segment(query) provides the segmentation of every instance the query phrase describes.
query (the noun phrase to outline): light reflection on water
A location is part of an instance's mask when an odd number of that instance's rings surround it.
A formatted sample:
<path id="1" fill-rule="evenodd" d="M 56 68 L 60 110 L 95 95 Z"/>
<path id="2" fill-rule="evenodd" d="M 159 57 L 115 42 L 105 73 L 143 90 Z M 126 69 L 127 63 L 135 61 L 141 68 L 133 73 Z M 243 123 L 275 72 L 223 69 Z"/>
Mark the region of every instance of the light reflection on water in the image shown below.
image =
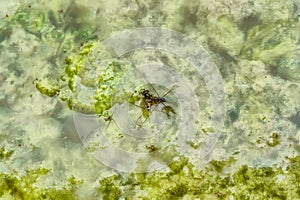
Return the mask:
<path id="1" fill-rule="evenodd" d="M 119 13 L 114 13 L 109 1 L 106 5 L 98 1 L 74 4 L 56 2 L 49 4 L 32 3 L 30 9 L 27 4 L 19 17 L 12 23 L 7 23 L 22 4 L 17 1 L 2 2 L 0 4 L 1 27 L 0 42 L 1 55 L 0 60 L 0 130 L 1 146 L 14 151 L 11 159 L 4 163 L 0 162 L 0 172 L 19 171 L 36 167 L 48 167 L 58 170 L 51 173 L 53 183 L 59 184 L 58 175 L 62 177 L 72 175 L 92 182 L 96 180 L 95 174 L 100 177 L 114 173 L 88 156 L 85 150 L 78 141 L 95 141 L 91 134 L 95 129 L 106 127 L 108 122 L 99 122 L 99 118 L 92 115 L 83 115 L 75 112 L 75 126 L 71 118 L 71 114 L 66 104 L 61 105 L 57 97 L 49 98 L 40 94 L 32 83 L 37 78 L 49 76 L 57 77 L 63 70 L 65 56 L 79 48 L 81 43 L 92 38 L 97 38 L 101 40 L 108 38 L 114 31 L 133 28 L 142 23 L 153 25 L 153 18 L 146 23 L 146 18 L 139 20 L 130 17 L 113 21 L 113 16 Z M 251 58 L 241 54 L 225 40 L 221 45 L 217 42 L 227 37 L 221 34 L 226 30 L 212 31 L 210 35 L 202 31 L 196 24 L 192 27 L 168 22 L 168 28 L 182 31 L 209 46 L 210 52 L 225 79 L 226 104 L 229 109 L 226 124 L 226 129 L 222 132 L 220 140 L 213 152 L 209 154 L 207 160 L 222 159 L 232 156 L 237 160 L 235 166 L 246 164 L 252 166 L 271 166 L 275 163 L 281 164 L 287 156 L 298 155 L 299 131 L 299 80 L 299 43 L 295 44 L 295 51 L 285 51 L 295 53 L 290 56 L 284 57 L 277 62 L 266 58 L 260 61 L 262 55 L 273 55 L 272 51 L 263 53 L 251 52 L 250 50 L 260 51 L 260 48 L 246 44 L 249 49 L 245 53 L 258 53 Z M 149 121 L 158 126 L 153 130 L 149 125 L 144 132 L 137 129 L 132 130 L 135 120 L 140 114 L 140 108 L 132 108 L 133 114 L 129 115 L 119 109 L 128 109 L 128 107 L 116 106 L 117 111 L 114 119 L 118 125 L 113 122 L 108 129 L 108 133 L 114 132 L 117 128 L 121 129 L 120 133 L 147 138 L 159 134 L 159 129 L 172 125 L 161 123 L 166 117 L 158 112 L 153 113 Z M 201 80 L 203 82 L 193 88 L 197 96 L 201 96 L 199 107 L 202 112 L 198 117 L 200 125 L 206 123 L 200 120 L 209 116 L 209 97 L 207 89 L 200 89 L 205 85 L 205 81 Z M 134 153 L 141 152 L 148 155 L 142 139 L 134 141 L 134 145 L 126 146 L 129 140 L 123 138 L 114 142 L 122 144 L 125 149 Z M 191 149 L 186 153 L 196 165 L 203 168 L 203 161 L 193 154 Z M 113 152 L 119 156 L 113 158 L 118 165 L 116 169 L 123 169 L 119 165 L 120 161 L 128 162 L 127 155 Z M 279 135 L 279 144 L 271 146 L 273 132 Z M 171 99 L 181 98 L 186 88 L 178 88 L 182 90 L 176 94 Z M 205 125 L 200 128 L 205 134 L 210 134 L 210 127 Z M 27 13 L 32 13 L 30 22 L 21 19 Z M 154 144 L 161 144 L 165 139 L 162 134 Z M 181 116 L 190 113 L 179 105 L 175 105 L 182 110 Z M 169 60 L 162 56 L 161 60 L 165 65 L 170 64 Z M 109 159 L 112 154 L 105 152 L 101 157 Z M 165 75 L 157 74 L 157 80 L 165 80 Z M 36 13 L 41 13 L 40 18 L 33 19 Z M 135 11 L 130 11 L 128 6 L 128 14 L 134 15 Z M 50 21 L 45 20 L 49 15 L 53 17 Z M 215 39 L 213 35 L 218 32 L 219 36 Z M 166 86 L 164 82 L 164 88 L 170 88 L 172 84 Z M 109 16 L 105 18 L 105 8 Z M 231 32 L 233 39 L 236 32 Z M 91 117 L 92 121 L 84 120 Z M 124 115 L 117 115 L 117 113 L 125 113 Z M 78 139 L 76 133 L 81 133 Z M 204 24 L 210 29 L 209 24 Z M 38 20 L 44 20 L 41 24 Z"/>

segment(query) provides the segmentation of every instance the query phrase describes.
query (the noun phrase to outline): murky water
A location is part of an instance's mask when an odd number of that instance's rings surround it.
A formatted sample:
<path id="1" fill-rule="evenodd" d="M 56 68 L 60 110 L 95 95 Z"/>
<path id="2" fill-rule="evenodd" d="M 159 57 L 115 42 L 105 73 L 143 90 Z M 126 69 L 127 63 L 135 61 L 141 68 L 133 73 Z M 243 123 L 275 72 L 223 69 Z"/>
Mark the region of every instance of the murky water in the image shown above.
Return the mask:
<path id="1" fill-rule="evenodd" d="M 290 159 L 299 157 L 300 91 L 300 13 L 298 0 L 276 1 L 259 0 L 227 1 L 121 1 L 29 1 L 25 3 L 16 0 L 0 3 L 0 183 L 0 197 L 4 199 L 110 199 L 127 198 L 132 199 L 147 198 L 156 199 L 160 196 L 167 198 L 183 197 L 187 199 L 204 198 L 240 199 L 246 194 L 230 190 L 228 185 L 221 189 L 214 185 L 211 192 L 196 191 L 194 183 L 199 172 L 187 175 L 187 171 L 193 164 L 193 169 L 211 173 L 213 178 L 219 175 L 233 178 L 243 164 L 258 170 L 262 167 L 286 170 L 293 175 L 293 171 L 288 171 Z M 186 164 L 179 171 L 174 171 L 174 164 L 179 160 Z M 141 94 L 142 90 L 149 90 L 152 99 L 148 100 Z M 286 194 L 286 199 L 293 199 L 294 190 Z M 177 181 L 177 176 L 188 177 L 186 182 Z M 164 102 L 154 103 L 155 98 L 164 98 Z M 253 193 L 253 198 L 259 198 L 260 193 Z M 289 184 L 289 179 L 281 178 Z M 285 176 L 280 174 L 273 177 Z"/>

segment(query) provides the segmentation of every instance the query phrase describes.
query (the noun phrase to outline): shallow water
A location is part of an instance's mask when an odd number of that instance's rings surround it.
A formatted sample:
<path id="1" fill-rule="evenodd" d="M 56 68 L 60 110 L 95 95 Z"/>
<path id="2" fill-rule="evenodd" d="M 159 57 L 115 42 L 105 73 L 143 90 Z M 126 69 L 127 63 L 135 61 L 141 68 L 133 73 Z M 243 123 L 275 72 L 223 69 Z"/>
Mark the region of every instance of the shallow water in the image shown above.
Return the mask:
<path id="1" fill-rule="evenodd" d="M 160 195 L 166 198 L 183 197 L 189 199 L 202 198 L 239 199 L 251 192 L 245 182 L 245 191 L 238 192 L 226 185 L 221 189 L 214 185 L 211 191 L 196 191 L 193 184 L 199 172 L 187 176 L 189 181 L 180 183 L 173 185 L 169 172 L 183 177 L 192 164 L 193 169 L 211 173 L 212 177 L 225 176 L 233 178 L 243 164 L 258 170 L 264 167 L 276 170 L 282 169 L 292 176 L 289 165 L 290 159 L 299 157 L 300 87 L 300 21 L 299 0 L 271 1 L 264 0 L 222 1 L 119 1 L 29 1 L 25 3 L 15 0 L 0 3 L 0 147 L 1 199 L 37 199 L 42 197 L 50 199 L 87 199 L 148 198 L 157 199 Z M 166 103 L 152 105 L 150 114 L 142 107 L 143 98 L 137 91 L 142 89 L 148 89 L 152 95 L 166 98 Z M 183 158 L 189 160 L 181 170 L 174 173 L 172 163 Z M 295 199 L 294 190 L 287 192 L 286 199 Z M 266 198 L 263 193 L 253 192 L 253 198 Z M 173 192 L 182 183 L 187 190 Z M 287 187 L 294 180 L 283 178 Z M 172 108 L 174 112 L 165 113 L 163 108 Z M 263 179 L 265 186 L 270 183 Z M 273 177 L 285 176 L 280 174 Z"/>

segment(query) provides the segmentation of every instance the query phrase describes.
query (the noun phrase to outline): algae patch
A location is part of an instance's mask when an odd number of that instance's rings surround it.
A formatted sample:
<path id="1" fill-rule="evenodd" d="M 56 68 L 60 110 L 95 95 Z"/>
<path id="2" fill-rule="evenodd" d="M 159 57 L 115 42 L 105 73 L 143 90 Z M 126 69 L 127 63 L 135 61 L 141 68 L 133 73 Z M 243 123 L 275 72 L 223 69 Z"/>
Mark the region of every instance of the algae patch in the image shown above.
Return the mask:
<path id="1" fill-rule="evenodd" d="M 299 52 L 299 7 L 296 1 L 215 1 L 205 2 L 182 0 L 176 5 L 172 2 L 125 2 L 114 7 L 114 2 L 106 2 L 104 6 L 97 1 L 85 6 L 73 0 L 70 5 L 55 3 L 52 9 L 44 10 L 48 3 L 40 4 L 41 10 L 35 3 L 29 8 L 27 4 L 13 14 L 9 14 L 1 21 L 0 40 L 0 47 L 3 53 L 1 60 L 4 67 L 0 69 L 1 111 L 1 133 L 0 166 L 3 171 L 0 175 L 0 196 L 4 199 L 116 199 L 120 198 L 161 199 L 299 199 L 300 164 L 299 153 Z M 112 58 L 99 41 L 96 32 L 101 29 L 99 34 L 103 39 L 114 30 L 121 30 L 149 24 L 160 25 L 171 29 L 182 30 L 206 45 L 212 50 L 211 55 L 220 61 L 219 69 L 226 74 L 226 86 L 230 110 L 227 128 L 211 158 L 226 157 L 230 159 L 217 159 L 210 161 L 202 171 L 192 164 L 197 158 L 182 157 L 170 163 L 167 171 L 144 174 L 120 174 L 111 176 L 102 171 L 102 165 L 87 166 L 86 155 L 77 145 L 60 137 L 59 123 L 56 118 L 62 119 L 65 113 L 56 114 L 52 111 L 62 109 L 54 102 L 61 99 L 71 110 L 88 114 L 97 114 L 109 119 L 112 106 L 125 100 L 128 95 L 128 90 L 123 93 L 117 83 L 120 77 L 134 66 L 125 61 Z M 153 152 L 158 145 L 149 146 L 140 143 L 141 148 L 159 161 L 161 155 Z M 45 104 L 40 102 L 46 100 L 27 85 L 37 78 L 34 82 L 39 92 L 50 97 Z M 200 124 L 202 133 L 209 134 L 214 130 L 205 124 Z M 40 180 L 55 179 L 50 185 L 39 187 Z M 201 142 L 191 140 L 190 144 L 195 151 L 201 146 Z M 163 62 L 170 65 L 180 61 L 162 57 Z M 208 96 L 200 92 L 202 109 L 208 110 L 203 102 Z M 16 169 L 30 168 L 23 171 L 6 171 L 6 167 Z M 42 149 L 50 154 L 48 157 L 39 156 Z M 132 96 L 131 103 L 139 101 L 137 96 Z M 89 150 L 94 151 L 98 143 L 94 143 Z M 38 159 L 32 167 L 31 159 Z M 37 123 L 42 116 L 44 123 Z M 147 163 L 141 163 L 142 167 L 147 168 Z M 192 76 L 197 82 L 200 77 Z M 31 117 L 31 120 L 20 121 Z M 92 24 L 91 19 L 98 22 Z M 122 134 L 116 133 L 120 139 Z M 289 7 L 294 4 L 294 10 Z"/>
<path id="2" fill-rule="evenodd" d="M 71 110 L 73 110 L 84 113 L 91 114 L 95 113 L 101 116 L 108 115 L 107 111 L 112 107 L 113 96 L 115 96 L 117 92 L 118 81 L 128 69 L 128 64 L 121 61 L 117 61 L 110 57 L 108 52 L 105 51 L 99 42 L 90 42 L 83 45 L 78 52 L 65 58 L 65 68 L 64 72 L 60 74 L 61 78 L 56 80 L 50 77 L 46 77 L 36 81 L 36 87 L 41 93 L 50 97 L 57 96 L 63 101 L 65 101 Z"/>

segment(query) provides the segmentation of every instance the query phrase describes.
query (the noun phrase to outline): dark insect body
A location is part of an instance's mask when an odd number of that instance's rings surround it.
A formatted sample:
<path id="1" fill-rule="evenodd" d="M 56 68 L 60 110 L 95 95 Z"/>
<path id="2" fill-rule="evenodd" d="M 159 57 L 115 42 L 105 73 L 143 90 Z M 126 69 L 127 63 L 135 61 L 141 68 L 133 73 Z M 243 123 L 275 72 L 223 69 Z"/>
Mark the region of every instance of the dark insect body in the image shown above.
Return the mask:
<path id="1" fill-rule="evenodd" d="M 145 145 L 145 148 L 150 152 L 148 153 L 155 152 L 158 150 L 159 150 L 159 148 L 153 145 L 153 144 L 149 145 L 151 146 Z"/>
<path id="2" fill-rule="evenodd" d="M 174 110 L 171 106 L 164 104 L 168 102 L 167 101 L 164 97 L 177 87 L 178 86 L 174 86 L 170 89 L 161 97 L 155 89 L 152 84 L 148 82 L 151 87 L 155 93 L 157 95 L 152 94 L 149 90 L 143 89 L 138 93 L 142 96 L 142 100 L 140 106 L 137 106 L 142 108 L 142 115 L 139 116 L 137 120 L 136 119 L 136 124 L 139 124 L 137 123 L 141 118 L 142 116 L 146 119 L 140 124 L 137 126 L 141 126 L 148 119 L 150 115 L 155 109 L 159 104 L 163 104 L 163 108 L 162 108 L 161 112 L 164 112 L 169 118 L 171 112 L 175 114 L 176 114 Z M 153 109 L 151 108 L 154 107 Z"/>
<path id="3" fill-rule="evenodd" d="M 149 90 L 142 90 L 141 93 L 143 96 L 143 100 L 147 110 L 150 112 L 151 106 L 156 105 L 154 104 L 158 104 L 166 102 L 166 99 L 162 97 L 157 97 L 152 94 L 149 93 Z"/>

